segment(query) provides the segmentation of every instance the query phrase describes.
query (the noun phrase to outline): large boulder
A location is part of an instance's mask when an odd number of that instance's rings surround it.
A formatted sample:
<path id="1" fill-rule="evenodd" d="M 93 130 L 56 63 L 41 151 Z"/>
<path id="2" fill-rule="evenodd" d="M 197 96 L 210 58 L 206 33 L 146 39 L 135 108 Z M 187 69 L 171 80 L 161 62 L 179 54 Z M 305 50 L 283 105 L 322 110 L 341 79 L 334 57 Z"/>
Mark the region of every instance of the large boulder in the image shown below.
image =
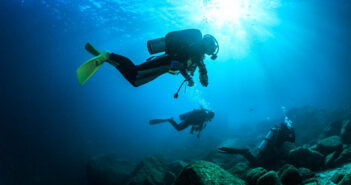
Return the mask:
<path id="1" fill-rule="evenodd" d="M 343 164 L 351 162 L 351 147 L 346 147 L 348 148 L 345 148 L 335 160 L 334 162 L 336 166 L 339 166 Z"/>
<path id="2" fill-rule="evenodd" d="M 256 185 L 257 182 L 260 177 L 266 173 L 267 173 L 267 170 L 261 167 L 259 167 L 257 168 L 251 169 L 247 174 L 246 178 L 245 178 L 249 185 Z"/>
<path id="3" fill-rule="evenodd" d="M 312 170 L 316 170 L 321 169 L 324 165 L 324 158 L 323 154 L 305 147 L 299 147 L 289 152 L 289 163 L 297 167 L 304 167 Z"/>
<path id="4" fill-rule="evenodd" d="M 351 174 L 348 174 L 344 176 L 342 180 L 337 184 L 339 185 L 350 185 L 351 183 Z"/>
<path id="5" fill-rule="evenodd" d="M 88 183 L 90 185 L 115 185 L 122 184 L 126 181 L 128 176 L 131 172 L 133 170 L 134 166 L 133 164 L 123 160 L 119 159 L 117 155 L 115 154 L 110 154 L 106 155 L 103 155 L 95 157 L 89 160 L 87 167 L 87 171 Z"/>
<path id="6" fill-rule="evenodd" d="M 276 172 L 274 171 L 270 171 L 266 173 L 260 177 L 257 181 L 257 185 L 280 185 L 282 184 Z"/>
<path id="7" fill-rule="evenodd" d="M 205 161 L 195 161 L 197 162 L 192 162 L 187 165 L 179 175 L 174 184 L 175 185 L 245 185 L 245 181 L 242 180 L 234 176 L 217 165 L 213 163 Z"/>
<path id="8" fill-rule="evenodd" d="M 337 172 L 331 177 L 333 178 L 329 179 L 334 183 L 337 184 L 342 180 L 345 175 L 345 174 Z"/>
<path id="9" fill-rule="evenodd" d="M 130 185 L 169 185 L 173 183 L 176 177 L 173 173 L 169 171 L 165 162 L 158 156 L 155 156 L 146 158 L 141 162 L 140 162 L 131 174 L 131 178 L 128 180 L 127 184 Z"/>
<path id="10" fill-rule="evenodd" d="M 302 182 L 302 178 L 299 172 L 299 170 L 292 165 L 288 164 L 286 164 L 280 169 L 278 173 L 280 177 L 281 182 L 285 185 L 296 185 L 301 183 Z"/>
<path id="11" fill-rule="evenodd" d="M 175 160 L 177 161 L 174 161 L 168 164 L 167 166 L 170 171 L 176 175 L 180 174 L 180 172 L 184 169 L 187 164 L 188 163 L 183 162 L 185 161 L 179 160 Z"/>
<path id="12" fill-rule="evenodd" d="M 341 131 L 341 137 L 344 144 L 351 144 L 351 120 L 345 120 L 343 123 L 343 125 Z"/>
<path id="13" fill-rule="evenodd" d="M 325 157 L 325 163 L 324 163 L 326 168 L 330 168 L 335 166 L 335 161 L 338 157 L 341 151 L 336 151 L 330 154 Z"/>
<path id="14" fill-rule="evenodd" d="M 314 172 L 309 169 L 305 168 L 299 168 L 298 171 L 299 169 L 299 173 L 302 179 L 302 180 L 306 180 L 312 178 L 314 178 L 316 175 Z"/>
<path id="15" fill-rule="evenodd" d="M 249 170 L 249 166 L 245 163 L 237 163 L 237 164 L 233 166 L 233 167 L 228 170 L 228 172 L 229 172 L 233 175 L 245 180 L 247 173 Z"/>
<path id="16" fill-rule="evenodd" d="M 341 138 L 338 136 L 333 136 L 326 138 L 319 141 L 316 148 L 319 152 L 325 155 L 327 155 L 333 152 L 337 151 L 342 150 L 343 146 L 343 144 Z"/>

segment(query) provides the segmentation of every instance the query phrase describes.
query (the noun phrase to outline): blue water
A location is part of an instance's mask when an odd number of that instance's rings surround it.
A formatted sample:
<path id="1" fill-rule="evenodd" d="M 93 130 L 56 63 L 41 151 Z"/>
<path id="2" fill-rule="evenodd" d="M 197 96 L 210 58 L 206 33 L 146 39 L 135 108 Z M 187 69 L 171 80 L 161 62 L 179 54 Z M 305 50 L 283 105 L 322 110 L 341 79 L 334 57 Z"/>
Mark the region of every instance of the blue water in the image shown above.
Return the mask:
<path id="1" fill-rule="evenodd" d="M 240 125 L 282 116 L 281 107 L 293 108 L 308 105 L 320 108 L 331 109 L 351 103 L 351 55 L 350 51 L 351 41 L 351 2 L 346 0 L 335 1 L 313 0 L 235 0 L 233 4 L 225 0 L 190 1 L 182 0 L 173 1 L 111 0 L 70 1 L 66 0 L 11 0 L 0 3 L 0 108 L 0 184 L 86 184 L 85 171 L 86 162 L 90 157 L 105 153 L 116 152 L 121 158 L 137 161 L 146 156 L 159 153 L 171 158 L 195 155 L 209 149 L 235 132 Z M 173 99 L 173 95 L 183 80 L 181 76 L 165 75 L 141 87 L 133 88 L 116 69 L 106 64 L 82 87 L 77 83 L 75 70 L 92 56 L 84 50 L 84 43 L 89 42 L 101 50 L 109 50 L 128 57 L 139 65 L 149 57 L 146 46 L 147 40 L 164 36 L 167 32 L 189 28 L 197 28 L 216 37 L 221 45 L 217 61 L 206 60 L 210 85 L 205 89 L 200 84 L 196 73 L 194 79 L 197 86 L 181 91 L 179 99 Z M 198 139 L 187 131 L 177 132 L 167 124 L 152 127 L 148 125 L 148 119 L 175 116 L 201 106 L 209 108 L 216 112 L 216 117 Z"/>

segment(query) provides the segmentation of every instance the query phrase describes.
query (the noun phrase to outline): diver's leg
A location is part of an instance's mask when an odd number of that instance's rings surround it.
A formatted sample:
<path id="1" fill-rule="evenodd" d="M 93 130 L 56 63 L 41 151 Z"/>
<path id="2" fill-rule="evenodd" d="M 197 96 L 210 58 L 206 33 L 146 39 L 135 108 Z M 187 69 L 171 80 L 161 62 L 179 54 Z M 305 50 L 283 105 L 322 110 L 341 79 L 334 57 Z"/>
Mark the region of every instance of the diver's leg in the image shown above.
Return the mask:
<path id="1" fill-rule="evenodd" d="M 184 121 L 179 124 L 178 124 L 172 119 L 167 120 L 169 121 L 174 128 L 178 131 L 179 131 L 183 130 L 189 126 L 188 123 L 187 125 L 185 121 L 184 123 Z"/>
<path id="2" fill-rule="evenodd" d="M 254 165 L 258 163 L 256 162 L 258 162 L 256 157 L 247 149 L 241 154 L 250 164 Z"/>
<path id="3" fill-rule="evenodd" d="M 155 79 L 159 76 L 168 72 L 170 67 L 170 57 L 166 56 L 160 56 L 153 60 L 148 61 L 142 64 L 136 66 L 136 76 L 135 85 L 139 86 L 149 82 Z"/>
<path id="4" fill-rule="evenodd" d="M 256 157 L 248 150 L 250 149 L 238 149 L 234 148 L 222 147 L 223 148 L 219 148 L 218 151 L 222 153 L 234 154 L 243 156 L 247 161 L 249 161 L 250 164 L 255 164 L 257 160 L 256 161 Z"/>
<path id="5" fill-rule="evenodd" d="M 108 61 L 111 65 L 115 66 L 121 73 L 124 77 L 126 79 L 134 86 L 136 87 L 135 82 L 137 73 L 136 71 L 136 67 L 131 60 L 123 56 L 112 53 L 111 53 Z"/>

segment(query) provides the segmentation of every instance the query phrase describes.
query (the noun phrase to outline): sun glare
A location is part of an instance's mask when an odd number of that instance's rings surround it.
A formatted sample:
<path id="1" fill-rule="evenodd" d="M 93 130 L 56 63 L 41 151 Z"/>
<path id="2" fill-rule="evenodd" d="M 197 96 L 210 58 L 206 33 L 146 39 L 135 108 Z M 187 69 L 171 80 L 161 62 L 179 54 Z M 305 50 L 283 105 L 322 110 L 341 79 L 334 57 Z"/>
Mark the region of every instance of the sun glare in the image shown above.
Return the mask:
<path id="1" fill-rule="evenodd" d="M 235 24 L 239 26 L 240 24 L 240 19 L 241 19 L 248 14 L 248 5 L 247 0 L 213 0 L 209 1 L 204 1 L 203 4 L 203 9 L 205 17 L 207 21 L 216 23 L 217 26 L 223 26 L 223 24 L 230 22 L 230 23 Z"/>
<path id="2" fill-rule="evenodd" d="M 200 0 L 197 2 L 201 5 L 196 14 L 194 14 L 195 21 L 200 22 L 205 25 L 208 31 L 216 35 L 222 46 L 225 45 L 225 48 L 230 48 L 230 51 L 226 52 L 232 56 L 234 52 L 237 57 L 245 56 L 249 50 L 252 41 L 263 40 L 273 36 L 270 30 L 272 26 L 276 25 L 279 21 L 274 10 L 280 6 L 280 0 Z"/>

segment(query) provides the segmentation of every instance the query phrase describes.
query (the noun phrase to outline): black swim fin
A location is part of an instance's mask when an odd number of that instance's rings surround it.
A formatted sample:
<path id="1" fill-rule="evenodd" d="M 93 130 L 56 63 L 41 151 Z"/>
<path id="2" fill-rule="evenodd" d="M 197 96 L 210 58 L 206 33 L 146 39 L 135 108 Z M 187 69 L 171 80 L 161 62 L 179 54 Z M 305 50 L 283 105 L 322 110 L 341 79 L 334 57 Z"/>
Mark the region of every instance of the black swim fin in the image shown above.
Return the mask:
<path id="1" fill-rule="evenodd" d="M 168 121 L 168 119 L 153 119 L 149 121 L 150 126 L 151 125 L 163 123 Z"/>
<path id="2" fill-rule="evenodd" d="M 89 53 L 95 56 L 98 56 L 100 54 L 99 50 L 98 50 L 89 43 L 86 43 L 85 48 Z"/>

